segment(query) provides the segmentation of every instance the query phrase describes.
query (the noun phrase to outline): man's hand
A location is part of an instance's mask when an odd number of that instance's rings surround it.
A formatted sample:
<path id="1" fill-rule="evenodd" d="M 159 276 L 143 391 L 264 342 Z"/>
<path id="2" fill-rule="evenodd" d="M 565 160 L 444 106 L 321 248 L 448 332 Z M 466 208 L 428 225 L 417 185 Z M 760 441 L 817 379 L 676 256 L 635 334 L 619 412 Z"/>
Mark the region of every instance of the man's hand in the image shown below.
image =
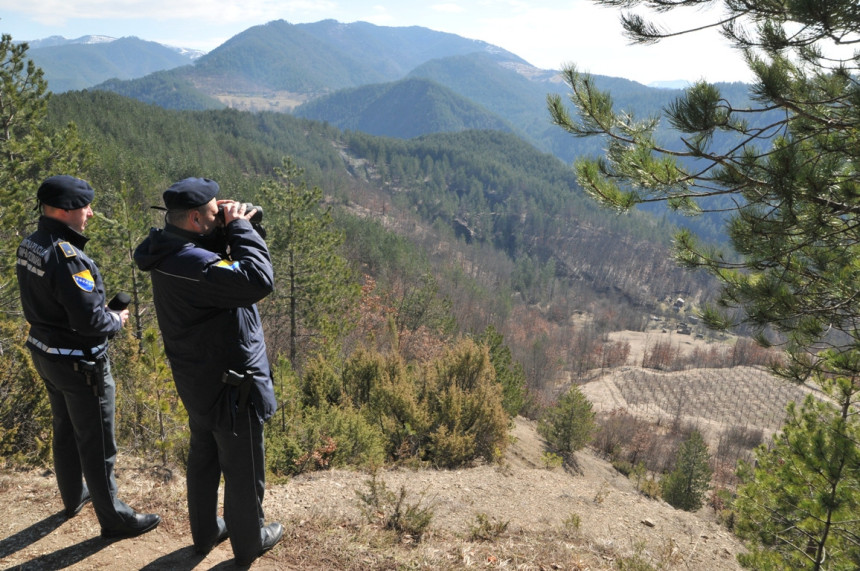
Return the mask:
<path id="1" fill-rule="evenodd" d="M 257 212 L 257 208 L 246 212 L 246 204 L 232 200 L 220 200 L 216 202 L 221 207 L 223 207 L 224 220 L 225 226 L 230 224 L 234 219 L 242 218 L 250 221 L 251 217 Z"/>

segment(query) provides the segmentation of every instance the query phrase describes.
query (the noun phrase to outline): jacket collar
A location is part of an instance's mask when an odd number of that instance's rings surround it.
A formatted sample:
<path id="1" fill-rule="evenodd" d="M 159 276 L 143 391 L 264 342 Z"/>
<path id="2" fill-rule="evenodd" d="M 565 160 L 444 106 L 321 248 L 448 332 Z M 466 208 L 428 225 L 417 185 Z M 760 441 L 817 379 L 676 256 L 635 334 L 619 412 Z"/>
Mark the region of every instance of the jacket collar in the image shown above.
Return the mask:
<path id="1" fill-rule="evenodd" d="M 226 244 L 224 234 L 217 229 L 210 234 L 204 235 L 183 229 L 168 223 L 164 228 L 164 233 L 168 236 L 177 237 L 184 241 L 193 243 L 196 246 L 216 253 L 223 254 Z"/>
<path id="2" fill-rule="evenodd" d="M 200 240 L 201 236 L 199 234 L 192 232 L 171 224 L 167 223 L 164 227 L 164 232 L 182 238 L 182 239 L 196 243 Z"/>
<path id="3" fill-rule="evenodd" d="M 53 236 L 58 236 L 64 240 L 69 242 L 81 251 L 89 240 L 89 238 L 78 232 L 59 220 L 43 215 L 39 217 L 38 225 L 38 229 L 48 233 Z"/>

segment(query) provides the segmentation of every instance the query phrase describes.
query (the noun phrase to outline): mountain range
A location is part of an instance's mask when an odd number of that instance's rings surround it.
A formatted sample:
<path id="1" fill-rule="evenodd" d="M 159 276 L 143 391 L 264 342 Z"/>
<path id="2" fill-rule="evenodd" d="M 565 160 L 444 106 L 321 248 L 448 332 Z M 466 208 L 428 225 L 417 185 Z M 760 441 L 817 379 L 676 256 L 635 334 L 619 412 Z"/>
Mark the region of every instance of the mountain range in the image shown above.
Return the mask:
<path id="1" fill-rule="evenodd" d="M 672 232 L 668 219 L 635 212 L 622 216 L 603 210 L 584 196 L 569 165 L 525 139 L 557 131 L 559 150 L 579 141 L 549 124 L 544 106 L 548 87 L 564 90 L 552 71 L 534 69 L 519 58 L 484 44 L 426 30 L 360 27 L 365 41 L 388 47 L 373 60 L 328 22 L 320 23 L 314 36 L 305 27 L 276 22 L 247 30 L 194 62 L 129 80 L 115 80 L 56 95 L 50 99 L 50 121 L 59 126 L 73 123 L 99 158 L 91 180 L 97 188 L 126 188 L 145 205 L 161 203 L 158 189 L 183 177 L 205 175 L 219 181 L 232 196 L 257 203 L 277 202 L 257 197 L 260 180 L 267 180 L 285 157 L 293 157 L 307 173 L 309 182 L 323 188 L 348 238 L 349 257 L 360 270 L 378 278 L 417 284 L 425 273 L 440 281 L 440 291 L 455 300 L 463 329 L 478 332 L 495 316 L 511 315 L 511 303 L 555 308 L 552 319 L 566 324 L 570 310 L 606 304 L 606 316 L 622 329 L 636 326 L 668 298 L 703 299 L 713 286 L 704 277 L 675 268 L 667 252 Z M 619 92 L 617 100 L 635 102 L 641 109 L 656 108 L 667 92 L 604 76 L 599 80 Z M 516 354 L 528 355 L 531 339 L 525 336 Z M 407 47 L 412 33 L 422 38 L 421 45 Z M 388 234 L 406 236 L 407 248 Z M 312 112 L 325 112 L 323 119 L 308 119 Z"/>
<path id="2" fill-rule="evenodd" d="M 161 44 L 132 37 L 116 39 L 104 36 L 86 36 L 72 40 L 55 36 L 29 43 L 28 55 L 43 71 L 51 90 L 56 93 L 85 89 L 112 78 L 127 80 L 138 78 L 158 71 L 190 64 L 200 53 L 168 47 Z"/>
<path id="3" fill-rule="evenodd" d="M 579 155 L 599 151 L 594 141 L 574 140 L 549 123 L 545 100 L 548 93 L 564 93 L 567 89 L 557 71 L 537 69 L 518 56 L 492 44 L 420 27 L 384 27 L 362 22 L 344 24 L 331 19 L 309 24 L 291 24 L 281 19 L 247 29 L 210 52 L 198 57 L 133 37 L 108 42 L 92 36 L 64 43 L 57 37 L 32 43 L 30 55 L 44 71 L 52 92 L 90 88 L 107 90 L 172 109 L 209 109 L 228 107 L 251 111 L 274 110 L 323 121 L 343 129 L 359 129 L 370 134 L 406 138 L 430 133 L 474 129 L 500 129 L 514 132 L 538 148 L 568 162 Z M 628 80 L 598 76 L 599 85 L 620 94 L 619 103 L 635 103 L 640 114 L 652 114 L 678 94 L 678 90 L 650 88 Z"/>
<path id="4" fill-rule="evenodd" d="M 346 24 L 331 20 L 296 25 L 280 20 L 246 29 L 207 54 L 193 54 L 137 38 L 123 38 L 111 41 L 95 36 L 66 41 L 58 37 L 31 43 L 30 56 L 43 70 L 51 91 L 90 89 L 110 91 L 169 109 L 195 110 L 229 108 L 251 111 L 277 111 L 323 122 L 343 130 L 354 130 L 381 136 L 408 139 L 434 133 L 479 129 L 507 131 L 568 163 L 580 156 L 601 153 L 601 143 L 597 138 L 577 139 L 551 124 L 545 105 L 548 93 L 568 93 L 558 71 L 538 69 L 516 55 L 494 45 L 420 27 L 384 27 L 362 22 Z M 680 90 L 648 87 L 625 79 L 595 75 L 597 86 L 612 92 L 615 103 L 641 117 L 653 116 L 681 94 Z M 723 94 L 732 101 L 748 97 L 746 84 L 720 84 Z"/>

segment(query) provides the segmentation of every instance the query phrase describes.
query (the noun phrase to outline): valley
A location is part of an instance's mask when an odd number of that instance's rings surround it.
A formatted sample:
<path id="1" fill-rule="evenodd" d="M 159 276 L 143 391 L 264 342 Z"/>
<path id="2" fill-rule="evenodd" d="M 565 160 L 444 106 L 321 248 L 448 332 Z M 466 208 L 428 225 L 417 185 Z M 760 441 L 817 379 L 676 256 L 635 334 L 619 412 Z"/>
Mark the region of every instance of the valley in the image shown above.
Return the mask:
<path id="1" fill-rule="evenodd" d="M 93 247 L 117 269 L 107 278 L 112 288 L 136 287 L 138 337 L 154 326 L 147 287 L 124 267 L 122 239 L 144 231 L 154 217 L 144 206 L 159 203 L 160 190 L 171 180 L 192 174 L 216 178 L 233 197 L 255 202 L 285 156 L 296 160 L 323 198 L 319 205 L 343 234 L 342 254 L 363 294 L 360 318 L 377 319 L 376 328 L 349 333 L 332 352 L 344 355 L 365 343 L 399 355 L 418 370 L 460 339 L 498 330 L 532 399 L 511 422 L 510 447 L 498 463 L 473 462 L 442 471 L 418 457 L 391 460 L 374 474 L 412 508 L 432 514 L 430 525 L 419 533 L 394 533 L 358 500 L 373 474 L 350 466 L 302 471 L 288 478 L 293 448 L 280 450 L 281 473 L 270 478 L 267 515 L 287 524 L 287 540 L 255 565 L 259 569 L 458 569 L 477 566 L 522 568 L 609 569 L 640 564 L 662 569 L 735 569 L 743 546 L 722 524 L 717 500 L 693 513 L 676 510 L 644 489 L 671 468 L 680 441 L 696 429 L 705 436 L 712 459 L 715 491 L 735 487 L 734 466 L 779 429 L 786 403 L 808 394 L 775 378 L 763 368 L 774 355 L 755 351 L 747 337 L 711 335 L 694 318 L 697 309 L 715 295 L 719 286 L 707 274 L 680 269 L 670 255 L 675 218 L 663 211 L 618 214 L 598 208 L 579 188 L 569 160 L 601 149 L 598 143 L 579 144 L 547 122 L 545 95 L 565 89 L 550 74 L 531 69 L 512 54 L 465 46 L 454 37 L 436 51 L 415 56 L 385 51 L 353 57 L 366 33 L 393 43 L 410 40 L 410 32 L 365 28 L 339 45 L 326 25 L 316 26 L 314 43 L 306 38 L 310 30 L 279 22 L 247 31 L 194 64 L 53 97 L 49 121 L 58 126 L 73 123 L 99 159 L 91 181 L 107 191 L 99 206 L 102 244 Z M 119 486 L 136 506 L 165 514 L 165 523 L 153 533 L 130 542 L 100 543 L 91 509 L 69 523 L 60 519 L 51 471 L 25 468 L 0 472 L 0 495 L 10 511 L 0 544 L 0 563 L 8 567 L 94 569 L 129 562 L 132 569 L 230 568 L 230 547 L 224 544 L 204 558 L 190 554 L 181 469 L 181 421 L 173 417 L 175 456 L 136 456 L 149 445 L 133 440 L 139 428 L 128 415 Z M 596 411 L 599 429 L 592 444 L 560 465 L 535 429 L 542 410 L 573 385 L 578 386 Z M 646 114 L 668 101 L 673 94 L 603 77 L 602 84 L 626 87 L 620 99 Z M 291 221 L 273 194 L 264 205 L 276 257 L 293 246 L 279 234 Z M 269 301 L 260 303 L 267 326 L 283 335 L 284 313 Z M 301 371 L 319 346 L 301 345 L 295 369 Z M 313 412 L 300 411 L 295 422 L 315 431 Z M 144 373 L 128 379 L 129 386 L 161 380 Z M 283 356 L 285 335 L 270 345 L 274 357 Z M 697 228 L 714 239 L 712 218 Z M 338 306 L 330 319 L 343 322 L 347 313 Z M 626 477 L 641 464 L 646 476 Z M 130 398 L 123 406 L 146 410 Z"/>

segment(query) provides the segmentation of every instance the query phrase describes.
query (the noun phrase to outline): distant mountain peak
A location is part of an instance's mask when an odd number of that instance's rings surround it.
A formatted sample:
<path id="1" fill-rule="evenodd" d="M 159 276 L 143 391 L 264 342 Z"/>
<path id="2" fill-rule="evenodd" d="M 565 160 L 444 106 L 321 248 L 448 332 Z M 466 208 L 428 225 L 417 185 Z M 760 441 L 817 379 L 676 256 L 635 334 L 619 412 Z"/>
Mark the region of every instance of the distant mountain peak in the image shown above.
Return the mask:
<path id="1" fill-rule="evenodd" d="M 119 38 L 103 35 L 87 35 L 73 39 L 69 39 L 58 35 L 54 35 L 46 38 L 34 40 L 25 40 L 31 50 L 37 49 L 57 47 L 72 45 L 96 45 L 113 43 Z M 207 52 L 195 49 L 159 44 L 191 60 L 197 59 Z M 151 43 L 147 40 L 143 40 L 134 36 L 120 38 L 125 40 L 134 39 L 144 42 Z"/>
<path id="2" fill-rule="evenodd" d="M 191 60 L 195 60 L 205 55 L 206 55 L 206 51 L 188 48 L 179 47 L 171 46 L 165 46 L 176 52 L 191 59 Z"/>
<path id="3" fill-rule="evenodd" d="M 70 43 L 95 44 L 106 43 L 114 42 L 117 39 L 109 36 L 97 35 L 86 35 L 88 36 L 83 36 L 75 40 L 70 40 Z"/>
<path id="4" fill-rule="evenodd" d="M 512 70 L 526 78 L 535 81 L 540 81 L 561 82 L 562 78 L 560 72 L 556 70 L 546 70 L 534 67 L 533 65 L 525 62 L 507 61 L 501 61 L 498 65 L 503 68 Z"/>
<path id="5" fill-rule="evenodd" d="M 661 89 L 685 89 L 691 85 L 691 82 L 686 80 L 666 80 L 662 81 L 657 81 L 649 83 L 648 86 L 649 87 Z"/>
<path id="6" fill-rule="evenodd" d="M 83 44 L 89 45 L 109 43 L 115 41 L 117 38 L 101 35 L 88 35 L 73 39 L 68 39 L 62 36 L 55 35 L 46 38 L 33 40 L 25 40 L 31 49 L 35 49 L 60 46 L 66 45 Z"/>

